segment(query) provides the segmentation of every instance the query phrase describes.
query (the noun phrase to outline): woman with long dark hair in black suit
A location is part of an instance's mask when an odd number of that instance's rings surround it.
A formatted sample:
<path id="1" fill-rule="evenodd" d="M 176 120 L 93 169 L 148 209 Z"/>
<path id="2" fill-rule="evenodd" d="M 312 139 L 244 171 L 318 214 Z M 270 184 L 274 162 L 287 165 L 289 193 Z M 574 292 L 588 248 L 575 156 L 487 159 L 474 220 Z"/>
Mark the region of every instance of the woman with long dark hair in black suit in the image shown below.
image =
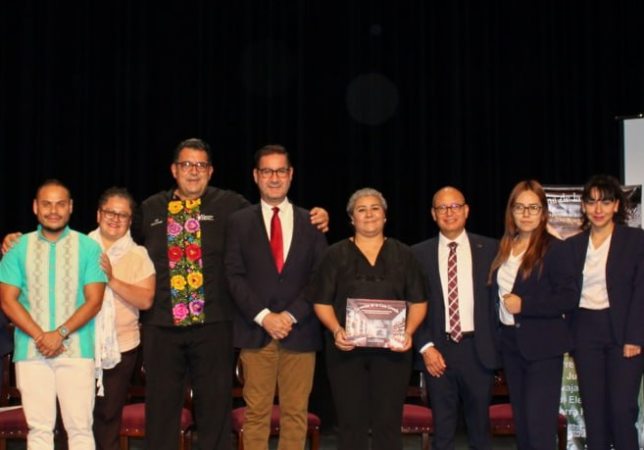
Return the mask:
<path id="1" fill-rule="evenodd" d="M 490 278 L 499 301 L 500 335 L 500 348 L 503 367 L 507 379 L 517 435 L 517 443 L 520 450 L 528 449 L 553 450 L 556 446 L 556 436 L 564 353 L 571 349 L 572 343 L 567 314 L 577 306 L 573 290 L 574 278 L 565 271 L 565 248 L 562 241 L 549 234 L 546 227 L 548 216 L 547 200 L 543 188 L 537 181 L 527 180 L 517 184 L 510 194 L 505 213 L 505 232 L 501 240 L 498 253 L 492 264 Z"/>
<path id="2" fill-rule="evenodd" d="M 608 450 L 612 443 L 617 450 L 635 450 L 639 448 L 635 424 L 638 416 L 638 393 L 644 367 L 642 348 L 644 344 L 644 233 L 642 229 L 625 226 L 629 210 L 627 201 L 617 179 L 602 174 L 591 178 L 585 186 L 582 194 L 583 232 L 568 239 L 567 244 L 571 246 L 578 283 L 577 298 L 580 305 L 573 317 L 573 332 L 575 345 L 574 358 L 577 371 L 587 435 L 586 445 L 589 450 Z"/>

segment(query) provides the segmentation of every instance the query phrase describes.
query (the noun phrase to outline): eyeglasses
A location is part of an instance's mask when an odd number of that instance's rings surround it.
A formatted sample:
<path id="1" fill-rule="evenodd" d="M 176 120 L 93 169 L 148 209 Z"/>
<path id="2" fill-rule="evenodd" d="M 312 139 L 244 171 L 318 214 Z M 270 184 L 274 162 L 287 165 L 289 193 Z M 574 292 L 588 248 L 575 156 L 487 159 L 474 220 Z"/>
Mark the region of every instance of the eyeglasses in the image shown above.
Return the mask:
<path id="1" fill-rule="evenodd" d="M 524 211 L 528 211 L 528 215 L 538 215 L 541 211 L 543 207 L 538 204 L 531 204 L 527 205 L 519 203 L 515 203 L 512 207 L 512 212 L 518 215 L 524 214 Z"/>
<path id="2" fill-rule="evenodd" d="M 439 215 L 445 215 L 449 210 L 453 213 L 459 213 L 465 205 L 465 203 L 460 204 L 456 203 L 449 205 L 441 205 L 434 207 L 433 208 L 435 212 Z"/>
<path id="3" fill-rule="evenodd" d="M 178 161 L 174 163 L 183 171 L 188 173 L 192 168 L 196 168 L 200 172 L 206 171 L 211 165 L 209 162 L 203 161 L 194 162 L 188 161 Z"/>
<path id="4" fill-rule="evenodd" d="M 125 221 L 131 217 L 131 214 L 119 212 L 111 210 L 100 209 L 101 213 L 108 219 L 113 220 Z"/>
<path id="5" fill-rule="evenodd" d="M 264 178 L 269 178 L 273 176 L 273 175 L 277 175 L 280 178 L 286 178 L 290 172 L 290 168 L 283 168 L 275 169 L 267 168 L 263 168 L 259 169 L 258 167 L 257 171 L 263 179 Z"/>

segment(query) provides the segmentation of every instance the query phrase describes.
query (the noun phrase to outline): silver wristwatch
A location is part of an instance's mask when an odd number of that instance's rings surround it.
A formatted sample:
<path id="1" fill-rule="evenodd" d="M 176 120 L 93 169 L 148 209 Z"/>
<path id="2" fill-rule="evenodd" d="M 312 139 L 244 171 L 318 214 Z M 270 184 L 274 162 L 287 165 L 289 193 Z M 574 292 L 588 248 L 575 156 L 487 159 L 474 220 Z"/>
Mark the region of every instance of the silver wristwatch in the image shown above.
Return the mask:
<path id="1" fill-rule="evenodd" d="M 69 330 L 63 325 L 61 325 L 57 330 L 60 335 L 65 339 L 69 336 Z"/>

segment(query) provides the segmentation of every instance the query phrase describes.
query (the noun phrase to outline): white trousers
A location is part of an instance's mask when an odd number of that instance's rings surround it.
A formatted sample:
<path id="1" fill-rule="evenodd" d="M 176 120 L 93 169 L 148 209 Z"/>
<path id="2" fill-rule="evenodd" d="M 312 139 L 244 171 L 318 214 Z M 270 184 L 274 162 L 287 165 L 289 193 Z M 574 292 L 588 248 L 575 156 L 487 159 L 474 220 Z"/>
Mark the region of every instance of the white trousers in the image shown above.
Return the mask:
<path id="1" fill-rule="evenodd" d="M 94 361 L 90 359 L 72 358 L 55 358 L 55 359 L 20 361 L 15 364 L 17 386 L 21 393 L 22 403 L 29 430 L 27 441 L 27 450 L 54 450 L 54 430 L 56 419 L 56 398 L 58 397 L 63 421 L 68 437 L 68 450 L 95 450 L 95 445 L 92 430 L 92 418 L 95 395 L 94 370 Z"/>

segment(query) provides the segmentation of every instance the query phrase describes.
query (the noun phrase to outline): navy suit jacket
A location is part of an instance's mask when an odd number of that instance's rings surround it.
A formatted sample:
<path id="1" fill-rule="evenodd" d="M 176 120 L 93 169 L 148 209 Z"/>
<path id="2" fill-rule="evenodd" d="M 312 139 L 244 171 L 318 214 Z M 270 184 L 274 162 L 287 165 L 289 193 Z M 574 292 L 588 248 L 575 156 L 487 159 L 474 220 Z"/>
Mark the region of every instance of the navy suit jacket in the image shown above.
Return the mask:
<path id="1" fill-rule="evenodd" d="M 573 348 L 570 326 L 570 317 L 578 303 L 575 285 L 575 276 L 572 270 L 570 253 L 565 242 L 551 236 L 551 241 L 543 259 L 542 268 L 535 267 L 525 280 L 519 270 L 511 292 L 522 298 L 521 312 L 514 315 L 518 349 L 525 359 L 538 360 L 562 355 Z M 493 277 L 494 296 L 499 301 L 496 271 Z"/>
<path id="2" fill-rule="evenodd" d="M 630 344 L 644 346 L 644 230 L 621 225 L 616 225 L 611 238 L 606 267 L 606 282 L 610 307 L 609 312 L 615 339 L 619 345 Z M 583 272 L 590 234 L 588 230 L 568 239 L 566 243 L 570 246 L 573 257 L 573 265 L 576 276 L 576 299 L 579 301 L 583 279 Z"/>
<path id="3" fill-rule="evenodd" d="M 499 359 L 497 349 L 497 326 L 498 320 L 494 301 L 490 294 L 490 289 L 487 283 L 490 266 L 496 254 L 498 244 L 496 240 L 474 234 L 468 233 L 472 257 L 472 269 L 474 301 L 474 334 L 475 346 L 480 363 L 488 369 L 493 369 L 499 366 Z M 414 343 L 416 350 L 420 350 L 426 343 L 433 342 L 436 348 L 442 352 L 446 344 L 445 305 L 439 271 L 438 256 L 438 246 L 439 240 L 438 236 L 413 246 L 412 250 L 422 266 L 428 281 L 429 296 L 428 301 L 428 312 L 424 321 L 417 331 L 414 337 Z"/>
<path id="4" fill-rule="evenodd" d="M 327 247 L 326 237 L 310 223 L 309 214 L 307 210 L 293 206 L 294 218 L 292 242 L 281 273 L 277 272 L 261 211 L 261 205 L 250 206 L 231 215 L 228 220 L 226 237 L 225 268 L 230 290 L 236 306 L 234 322 L 234 346 L 240 348 L 260 348 L 268 344 L 271 339 L 270 335 L 254 321 L 255 316 L 265 308 L 277 313 L 287 310 L 297 321 L 289 335 L 280 342 L 285 348 L 296 351 L 314 351 L 321 348 L 321 333 L 319 321 L 313 312 L 313 304 L 307 293 L 310 279 Z"/>

